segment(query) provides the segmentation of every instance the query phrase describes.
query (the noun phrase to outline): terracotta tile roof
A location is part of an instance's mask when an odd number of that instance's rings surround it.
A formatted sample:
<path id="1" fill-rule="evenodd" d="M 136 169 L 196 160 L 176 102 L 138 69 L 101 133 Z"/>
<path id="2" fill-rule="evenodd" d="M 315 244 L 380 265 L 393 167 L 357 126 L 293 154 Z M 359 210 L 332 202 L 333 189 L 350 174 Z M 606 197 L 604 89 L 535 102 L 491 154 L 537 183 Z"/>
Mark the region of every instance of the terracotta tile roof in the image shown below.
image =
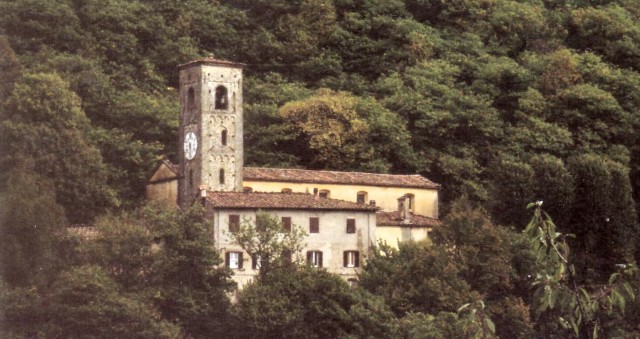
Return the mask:
<path id="1" fill-rule="evenodd" d="M 173 164 L 170 160 L 166 159 L 161 161 L 166 165 L 177 175 L 179 171 L 179 165 L 177 164 Z"/>
<path id="2" fill-rule="evenodd" d="M 409 219 L 409 223 L 404 223 L 404 220 L 400 216 L 400 211 L 386 212 L 380 211 L 376 213 L 376 222 L 377 226 L 400 226 L 423 227 L 435 227 L 441 225 L 441 221 L 437 219 L 411 213 Z"/>
<path id="3" fill-rule="evenodd" d="M 241 68 L 247 65 L 246 64 L 214 58 L 215 57 L 203 57 L 205 58 L 196 59 L 188 62 L 184 64 L 178 65 L 178 70 L 190 66 L 200 64 L 215 65 L 219 65 L 236 67 Z"/>
<path id="4" fill-rule="evenodd" d="M 427 179 L 420 175 L 405 175 L 383 174 L 356 172 L 323 171 L 315 170 L 263 168 L 245 167 L 243 174 L 243 179 L 247 181 L 265 181 L 288 182 L 331 184 L 356 185 L 395 187 L 426 188 L 433 189 L 437 189 L 439 185 Z"/>
<path id="5" fill-rule="evenodd" d="M 320 197 L 304 193 L 278 193 L 256 192 L 244 193 L 246 192 L 208 192 L 207 197 L 207 202 L 214 208 L 260 209 L 291 209 L 314 210 L 335 210 L 358 211 L 367 211 L 374 212 L 378 207 L 340 200 Z"/>

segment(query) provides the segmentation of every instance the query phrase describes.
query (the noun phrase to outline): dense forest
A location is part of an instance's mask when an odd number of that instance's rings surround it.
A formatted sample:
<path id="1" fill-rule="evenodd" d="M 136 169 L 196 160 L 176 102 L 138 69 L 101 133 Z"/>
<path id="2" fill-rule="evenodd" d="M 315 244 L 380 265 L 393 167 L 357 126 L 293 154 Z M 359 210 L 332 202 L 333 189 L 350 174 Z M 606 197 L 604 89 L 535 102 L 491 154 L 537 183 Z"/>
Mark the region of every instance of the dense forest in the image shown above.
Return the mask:
<path id="1" fill-rule="evenodd" d="M 0 0 L 0 306 L 0 333 L 4 337 L 118 337 L 212 337 L 224 335 L 300 337 L 596 337 L 631 337 L 640 335 L 640 302 L 631 297 L 640 291 L 640 279 L 630 269 L 640 257 L 640 9 L 637 0 L 19 0 Z M 173 215 L 144 205 L 144 183 L 160 158 L 176 159 L 178 117 L 177 64 L 209 55 L 244 63 L 245 165 L 420 174 L 442 185 L 440 193 L 443 227 L 435 232 L 431 244 L 408 244 L 397 250 L 380 245 L 364 268 L 360 287 L 352 289 L 335 277 L 302 267 L 265 277 L 240 294 L 233 305 L 228 298 L 229 276 L 209 250 L 207 223 L 196 210 Z M 66 232 L 68 224 L 93 224 L 102 230 L 96 241 L 82 241 Z"/>

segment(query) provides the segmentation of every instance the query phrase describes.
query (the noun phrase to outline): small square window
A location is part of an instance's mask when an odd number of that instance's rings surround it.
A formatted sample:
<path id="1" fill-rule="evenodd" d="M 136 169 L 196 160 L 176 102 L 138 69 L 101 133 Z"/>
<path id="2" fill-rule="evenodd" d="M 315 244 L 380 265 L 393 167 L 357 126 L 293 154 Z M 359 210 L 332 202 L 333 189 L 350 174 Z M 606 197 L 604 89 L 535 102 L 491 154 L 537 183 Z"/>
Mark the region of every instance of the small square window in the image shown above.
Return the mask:
<path id="1" fill-rule="evenodd" d="M 243 252 L 238 252 L 235 251 L 231 252 L 227 252 L 225 256 L 225 263 L 228 268 L 233 269 L 242 269 L 243 256 Z"/>
<path id="2" fill-rule="evenodd" d="M 356 231 L 356 223 L 355 219 L 350 219 L 347 219 L 346 228 L 346 232 L 349 233 L 355 233 Z"/>
<path id="3" fill-rule="evenodd" d="M 238 215 L 229 215 L 229 222 L 228 220 L 229 228 L 229 232 L 230 232 L 234 233 L 239 231 L 240 223 L 240 216 Z"/>
<path id="4" fill-rule="evenodd" d="M 321 268 L 323 267 L 323 252 L 321 251 L 308 251 L 307 254 L 307 261 L 310 265 L 314 267 Z"/>
<path id="5" fill-rule="evenodd" d="M 358 192 L 357 195 L 357 203 L 363 204 L 366 203 L 367 195 L 367 193 L 365 192 Z"/>
<path id="6" fill-rule="evenodd" d="M 319 233 L 319 218 L 317 217 L 311 217 L 309 220 L 309 233 Z"/>
<path id="7" fill-rule="evenodd" d="M 344 267 L 349 268 L 355 268 L 359 267 L 359 252 L 357 251 L 345 251 L 344 254 Z"/>

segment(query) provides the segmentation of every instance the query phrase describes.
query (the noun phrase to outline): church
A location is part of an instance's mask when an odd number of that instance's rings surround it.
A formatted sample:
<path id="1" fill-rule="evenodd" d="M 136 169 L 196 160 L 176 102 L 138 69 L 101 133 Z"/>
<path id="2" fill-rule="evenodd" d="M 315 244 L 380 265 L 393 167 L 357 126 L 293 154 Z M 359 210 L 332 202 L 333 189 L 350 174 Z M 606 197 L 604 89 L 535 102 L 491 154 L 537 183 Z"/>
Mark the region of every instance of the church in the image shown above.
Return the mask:
<path id="1" fill-rule="evenodd" d="M 179 165 L 165 160 L 160 162 L 148 181 L 146 189 L 147 198 L 172 208 L 186 207 L 194 203 L 203 203 L 208 216 L 213 219 L 215 244 L 227 266 L 234 271 L 234 279 L 242 287 L 258 274 L 259 265 L 228 238 L 227 234 L 237 228 L 242 220 L 255 220 L 257 211 L 264 211 L 279 218 L 285 228 L 295 224 L 307 232 L 303 256 L 312 266 L 325 268 L 349 281 L 354 282 L 373 245 L 381 240 L 395 246 L 402 241 L 427 239 L 430 230 L 438 225 L 438 193 L 439 185 L 419 175 L 400 175 L 368 173 L 244 167 L 243 154 L 243 98 L 242 94 L 243 64 L 211 58 L 202 58 L 179 66 L 180 119 L 179 136 Z"/>

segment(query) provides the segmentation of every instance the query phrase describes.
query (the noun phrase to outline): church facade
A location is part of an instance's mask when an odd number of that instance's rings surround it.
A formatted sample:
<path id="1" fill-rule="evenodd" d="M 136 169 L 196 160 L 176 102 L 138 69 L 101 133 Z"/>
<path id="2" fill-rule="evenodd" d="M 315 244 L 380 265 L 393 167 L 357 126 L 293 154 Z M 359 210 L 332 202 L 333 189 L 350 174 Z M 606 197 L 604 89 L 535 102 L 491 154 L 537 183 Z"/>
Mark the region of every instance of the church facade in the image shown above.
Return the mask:
<path id="1" fill-rule="evenodd" d="M 252 258 L 229 239 L 228 232 L 232 232 L 240 220 L 254 220 L 258 210 L 280 217 L 284 225 L 297 225 L 309 233 L 305 240 L 306 246 L 301 255 L 314 266 L 324 268 L 349 280 L 355 279 L 371 248 L 377 241 L 382 240 L 394 245 L 401 241 L 427 239 L 429 230 L 438 225 L 438 185 L 419 175 L 400 175 L 244 167 L 243 158 L 242 64 L 211 58 L 203 58 L 179 66 L 180 76 L 180 89 L 179 165 L 165 160 L 159 163 L 147 184 L 147 198 L 173 208 L 186 207 L 196 202 L 204 204 L 207 214 L 213 219 L 215 243 L 226 265 L 234 271 L 234 279 L 242 286 L 254 277 L 259 269 Z"/>

